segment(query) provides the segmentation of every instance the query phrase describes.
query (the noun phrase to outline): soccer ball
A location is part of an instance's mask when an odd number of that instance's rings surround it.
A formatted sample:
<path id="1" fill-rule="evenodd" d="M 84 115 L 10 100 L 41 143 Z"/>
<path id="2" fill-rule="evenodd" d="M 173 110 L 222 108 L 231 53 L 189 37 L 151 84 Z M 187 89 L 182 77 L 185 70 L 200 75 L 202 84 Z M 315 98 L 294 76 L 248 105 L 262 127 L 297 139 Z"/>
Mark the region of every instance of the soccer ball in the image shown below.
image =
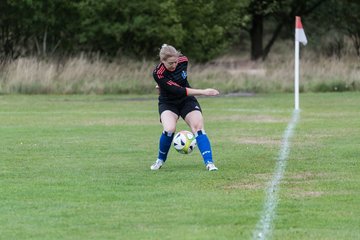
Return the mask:
<path id="1" fill-rule="evenodd" d="M 173 145 L 177 152 L 181 153 L 182 154 L 188 154 L 192 152 L 196 147 L 197 145 L 195 137 L 191 132 L 184 130 L 182 130 L 176 134 L 173 141 Z"/>

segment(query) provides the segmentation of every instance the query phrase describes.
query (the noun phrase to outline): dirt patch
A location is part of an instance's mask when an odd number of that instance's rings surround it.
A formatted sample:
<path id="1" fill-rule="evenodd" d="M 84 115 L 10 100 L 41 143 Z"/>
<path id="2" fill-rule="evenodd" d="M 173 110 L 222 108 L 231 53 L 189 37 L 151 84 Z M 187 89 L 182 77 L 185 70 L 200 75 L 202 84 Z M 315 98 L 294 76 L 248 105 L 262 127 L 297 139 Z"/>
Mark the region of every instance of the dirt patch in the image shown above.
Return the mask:
<path id="1" fill-rule="evenodd" d="M 253 176 L 256 180 L 257 179 L 268 182 L 269 181 L 272 179 L 273 175 L 274 174 L 266 173 L 259 173 L 257 174 L 253 174 Z"/>
<path id="2" fill-rule="evenodd" d="M 321 191 L 306 191 L 303 189 L 298 188 L 294 188 L 289 194 L 290 197 L 298 199 L 301 198 L 312 198 L 319 197 L 325 195 L 325 192 Z"/>
<path id="3" fill-rule="evenodd" d="M 135 125 L 136 126 L 140 126 L 144 125 L 144 121 L 139 121 L 129 120 L 123 119 L 119 117 L 120 118 L 108 119 L 103 119 L 88 121 L 83 124 L 86 126 L 92 126 L 96 125 L 107 126 L 131 126 Z M 149 121 L 145 124 L 148 125 L 158 125 L 159 123 L 155 121 Z"/>
<path id="4" fill-rule="evenodd" d="M 325 173 L 319 173 L 305 172 L 301 172 L 299 173 L 291 174 L 286 176 L 286 179 L 290 181 L 293 180 L 300 180 L 307 181 L 317 179 L 323 178 L 325 177 L 329 177 L 329 175 Z"/>
<path id="5" fill-rule="evenodd" d="M 236 122 L 234 121 L 246 122 L 265 123 L 287 123 L 289 119 L 285 118 L 281 118 L 275 117 L 268 115 L 249 115 L 237 114 L 235 115 L 228 115 L 218 116 L 212 119 L 215 121 L 231 121 Z"/>
<path id="6" fill-rule="evenodd" d="M 258 174 L 252 174 L 250 177 L 250 179 L 245 180 L 242 182 L 233 182 L 228 184 L 223 187 L 226 190 L 262 190 L 266 189 L 268 183 L 272 177 L 272 174 L 266 173 L 262 173 Z"/>
<path id="7" fill-rule="evenodd" d="M 227 190 L 254 190 L 263 189 L 264 187 L 264 185 L 259 183 L 255 183 L 241 182 L 237 182 L 239 183 L 234 183 L 224 186 L 224 189 Z"/>
<path id="8" fill-rule="evenodd" d="M 328 193 L 324 191 L 309 190 L 309 184 L 313 183 L 316 181 L 320 181 L 322 180 L 330 177 L 329 174 L 323 173 L 304 172 L 300 172 L 298 173 L 289 174 L 285 177 L 284 182 L 284 184 L 286 184 L 289 192 L 288 195 L 292 198 L 300 199 L 305 198 L 309 198 L 320 197 L 324 195 L 327 195 Z M 307 187 L 302 187 L 302 186 L 306 186 Z"/>
<path id="9" fill-rule="evenodd" d="M 266 145 L 279 145 L 281 144 L 281 140 L 272 139 L 268 138 L 258 137 L 251 137 L 253 138 L 247 137 L 243 137 L 245 138 L 237 138 L 233 140 L 235 142 L 239 144 L 249 144 Z"/>

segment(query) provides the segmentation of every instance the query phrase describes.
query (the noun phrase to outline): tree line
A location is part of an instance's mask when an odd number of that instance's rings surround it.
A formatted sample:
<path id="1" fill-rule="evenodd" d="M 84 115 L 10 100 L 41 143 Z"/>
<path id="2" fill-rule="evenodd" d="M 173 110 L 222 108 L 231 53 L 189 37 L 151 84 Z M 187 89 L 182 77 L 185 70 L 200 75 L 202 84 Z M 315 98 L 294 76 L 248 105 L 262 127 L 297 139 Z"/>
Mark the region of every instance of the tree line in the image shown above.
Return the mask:
<path id="1" fill-rule="evenodd" d="M 276 41 L 280 39 L 293 39 L 295 15 L 302 16 L 305 30 L 314 42 L 327 41 L 327 51 L 329 55 L 334 54 L 341 56 L 344 46 L 344 40 L 349 39 L 357 56 L 360 56 L 360 2 L 356 0 L 242 0 L 141 0 L 130 1 L 126 0 L 4 0 L 0 2 L 0 60 L 16 59 L 21 56 L 39 56 L 44 57 L 56 55 L 68 55 L 86 52 L 95 52 L 105 56 L 114 57 L 123 55 L 138 58 L 155 57 L 162 43 L 172 44 L 197 61 L 205 62 L 234 47 L 241 47 L 246 42 L 250 43 L 248 49 L 252 60 L 266 59 Z"/>

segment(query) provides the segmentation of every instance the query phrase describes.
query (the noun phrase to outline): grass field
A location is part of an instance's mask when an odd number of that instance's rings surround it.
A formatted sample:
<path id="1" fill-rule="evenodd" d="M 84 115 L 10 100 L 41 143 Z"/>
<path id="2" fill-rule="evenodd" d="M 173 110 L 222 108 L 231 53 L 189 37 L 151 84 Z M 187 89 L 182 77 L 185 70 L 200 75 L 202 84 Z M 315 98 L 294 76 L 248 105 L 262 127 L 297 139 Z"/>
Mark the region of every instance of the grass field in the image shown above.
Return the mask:
<path id="1" fill-rule="evenodd" d="M 207 172 L 197 151 L 188 156 L 181 155 L 171 149 L 167 163 L 160 171 L 152 172 L 149 168 L 156 157 L 161 126 L 158 120 L 156 96 L 84 96 L 0 95 L 0 143 L 1 147 L 0 180 L 0 239 L 252 239 L 264 205 L 266 189 L 273 176 L 284 132 L 291 118 L 293 106 L 293 94 L 269 94 L 241 97 L 198 98 L 204 111 L 206 129 L 212 143 L 214 155 L 219 171 Z M 290 144 L 290 151 L 285 172 L 281 182 L 271 239 L 359 239 L 360 233 L 360 113 L 359 108 L 360 96 L 358 92 L 344 93 L 300 94 L 300 106 L 302 110 Z M 187 128 L 182 120 L 178 126 L 178 130 Z"/>

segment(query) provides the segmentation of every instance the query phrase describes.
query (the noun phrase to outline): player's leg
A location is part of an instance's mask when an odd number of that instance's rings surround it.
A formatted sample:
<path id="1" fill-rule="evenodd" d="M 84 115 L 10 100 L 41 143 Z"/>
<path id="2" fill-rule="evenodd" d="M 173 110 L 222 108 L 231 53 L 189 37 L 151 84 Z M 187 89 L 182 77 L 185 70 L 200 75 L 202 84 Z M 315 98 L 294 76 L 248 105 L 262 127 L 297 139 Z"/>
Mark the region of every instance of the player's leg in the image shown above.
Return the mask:
<path id="1" fill-rule="evenodd" d="M 155 163 L 151 166 L 151 170 L 159 170 L 166 160 L 174 135 L 176 128 L 176 124 L 178 119 L 178 115 L 173 112 L 169 110 L 166 110 L 161 113 L 160 118 L 161 122 L 163 126 L 163 131 L 160 137 L 159 144 L 159 148 L 158 157 Z"/>
<path id="2" fill-rule="evenodd" d="M 165 162 L 167 158 L 167 155 L 171 145 L 176 129 L 176 124 L 179 116 L 171 111 L 167 110 L 161 114 L 161 122 L 163 126 L 163 131 L 160 138 L 159 147 L 159 152 L 158 159 L 160 159 L 164 161 Z"/>
<path id="3" fill-rule="evenodd" d="M 187 124 L 188 124 L 192 131 L 195 135 L 198 147 L 203 158 L 206 167 L 209 171 L 218 170 L 215 166 L 213 161 L 211 145 L 210 141 L 204 130 L 204 121 L 202 113 L 198 103 L 194 106 L 198 106 L 191 111 L 187 113 L 184 119 Z"/>

